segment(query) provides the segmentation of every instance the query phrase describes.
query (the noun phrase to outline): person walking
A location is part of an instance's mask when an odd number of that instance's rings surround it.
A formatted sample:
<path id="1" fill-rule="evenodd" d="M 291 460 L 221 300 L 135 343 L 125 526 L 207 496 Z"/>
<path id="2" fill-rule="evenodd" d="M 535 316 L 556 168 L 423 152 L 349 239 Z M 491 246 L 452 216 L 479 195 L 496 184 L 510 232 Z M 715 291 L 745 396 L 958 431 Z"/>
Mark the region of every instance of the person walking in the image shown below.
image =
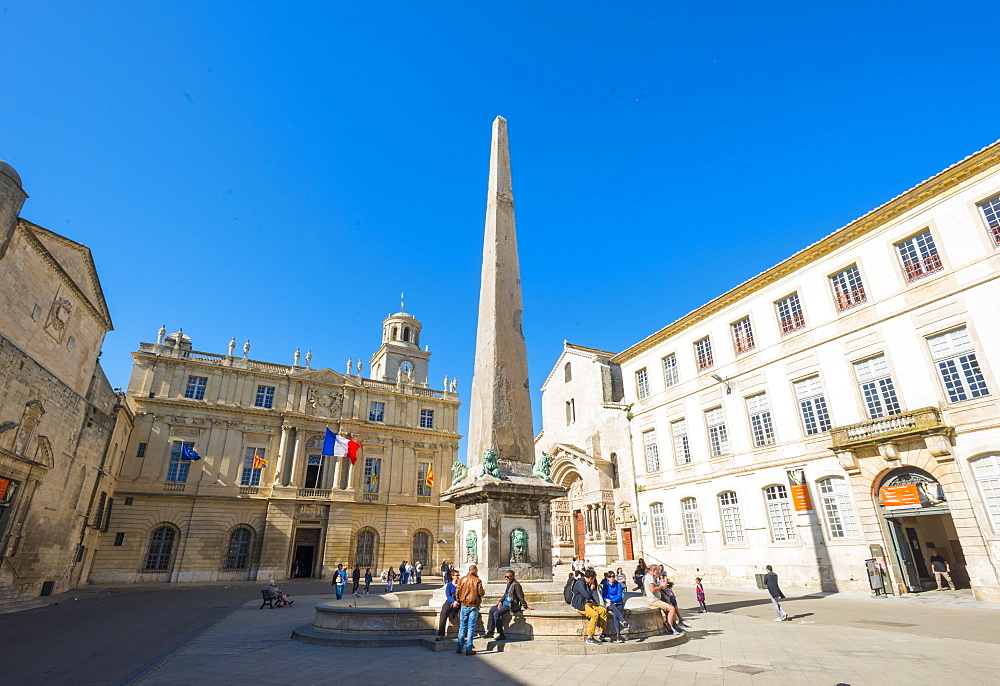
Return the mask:
<path id="1" fill-rule="evenodd" d="M 336 589 L 336 597 L 338 600 L 342 599 L 343 592 L 347 582 L 347 573 L 342 564 L 338 564 L 337 569 L 334 573 L 332 582 Z"/>
<path id="2" fill-rule="evenodd" d="M 779 598 L 784 599 L 785 597 L 780 589 L 778 585 L 778 576 L 774 573 L 771 565 L 766 565 L 767 572 L 764 577 L 764 582 L 772 601 L 775 611 L 776 617 L 774 621 L 779 622 L 785 621 L 788 617 L 787 613 L 783 611 L 778 600 Z"/>
<path id="3" fill-rule="evenodd" d="M 394 568 L 390 566 L 387 569 L 384 575 L 385 580 L 386 584 L 386 592 L 388 593 L 392 592 L 393 588 L 394 581 L 396 580 L 396 572 Z"/>
<path id="4" fill-rule="evenodd" d="M 950 566 L 946 559 L 940 555 L 937 549 L 933 549 L 930 559 L 931 569 L 935 579 L 938 591 L 945 590 L 941 584 L 942 577 L 946 580 L 950 590 L 955 591 L 956 589 L 952 581 L 950 574 Z"/>
<path id="5" fill-rule="evenodd" d="M 497 640 L 506 640 L 502 622 L 504 615 L 519 612 L 523 609 L 532 610 L 527 605 L 521 585 L 515 578 L 513 570 L 505 571 L 504 578 L 507 584 L 505 592 L 501 599 L 490 609 L 484 638 L 493 638 L 494 627 L 497 630 Z"/>
<path id="6" fill-rule="evenodd" d="M 701 577 L 695 577 L 696 584 L 695 589 L 697 602 L 698 601 L 701 613 L 706 613 L 707 609 L 705 601 L 706 599 Z"/>
<path id="7" fill-rule="evenodd" d="M 588 620 L 586 645 L 600 645 L 601 641 L 594 637 L 599 628 L 600 634 L 603 638 L 607 621 L 607 611 L 601 602 L 595 572 L 591 570 L 586 570 L 582 578 L 576 579 L 571 606 L 582 616 Z"/>
<path id="8" fill-rule="evenodd" d="M 605 577 L 601 584 L 601 593 L 605 606 L 612 615 L 616 638 L 611 640 L 618 643 L 625 643 L 622 634 L 623 630 L 627 630 L 629 626 L 624 617 L 624 593 L 626 589 L 624 582 L 619 580 L 614 572 L 605 572 Z"/>
<path id="9" fill-rule="evenodd" d="M 667 588 L 667 581 L 665 577 L 661 579 L 659 566 L 654 564 L 647 568 L 647 573 L 644 577 L 642 586 L 649 606 L 662 610 L 665 614 L 665 623 L 668 634 L 684 633 L 680 627 L 675 628 L 676 620 L 676 613 L 675 608 L 661 597 L 661 591 Z"/>
<path id="10" fill-rule="evenodd" d="M 458 571 L 452 571 L 446 577 L 445 591 L 446 597 L 439 614 L 438 631 L 436 639 L 438 641 L 444 640 L 446 636 L 447 622 L 450 617 L 459 615 L 461 606 L 455 595 L 457 589 L 456 585 L 460 576 Z"/>
<path id="11" fill-rule="evenodd" d="M 373 576 L 370 568 L 366 568 L 366 573 L 365 571 L 364 578 L 365 584 L 363 592 L 366 595 L 370 594 L 370 586 L 373 580 Z"/>
<path id="12" fill-rule="evenodd" d="M 360 569 L 357 565 L 353 571 L 351 576 L 353 585 L 352 594 L 356 594 L 358 588 L 360 584 L 361 574 Z"/>
<path id="13" fill-rule="evenodd" d="M 466 656 L 476 654 L 473 643 L 476 626 L 483 597 L 485 593 L 482 582 L 478 576 L 478 569 L 476 565 L 470 565 L 467 574 L 460 578 L 456 586 L 455 596 L 460 604 L 460 618 L 457 648 L 456 652 L 460 654 L 464 651 Z"/>
<path id="14" fill-rule="evenodd" d="M 414 567 L 415 574 L 416 578 L 416 583 L 419 584 L 421 583 L 422 572 L 423 566 L 421 561 L 417 561 Z"/>

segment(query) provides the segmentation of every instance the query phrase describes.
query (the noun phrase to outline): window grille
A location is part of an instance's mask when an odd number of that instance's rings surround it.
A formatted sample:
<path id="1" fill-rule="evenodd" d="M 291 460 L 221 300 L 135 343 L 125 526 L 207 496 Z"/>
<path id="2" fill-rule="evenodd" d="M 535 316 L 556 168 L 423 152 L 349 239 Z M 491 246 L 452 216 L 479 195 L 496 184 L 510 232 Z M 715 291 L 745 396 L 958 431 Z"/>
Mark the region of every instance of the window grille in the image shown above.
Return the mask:
<path id="1" fill-rule="evenodd" d="M 240 527 L 230 532 L 224 564 L 224 569 L 247 569 L 249 565 L 250 550 L 252 538 L 252 533 L 247 527 Z"/>
<path id="2" fill-rule="evenodd" d="M 714 365 L 714 360 L 712 351 L 711 342 L 709 337 L 705 337 L 695 343 L 696 362 L 698 370 L 701 371 L 710 368 Z"/>
<path id="3" fill-rule="evenodd" d="M 857 265 L 853 265 L 843 271 L 830 277 L 833 286 L 836 303 L 839 311 L 844 311 L 866 302 L 867 298 Z"/>
<path id="4" fill-rule="evenodd" d="M 153 529 L 144 565 L 144 571 L 169 571 L 175 535 L 174 529 L 168 526 L 163 526 Z"/>
<path id="5" fill-rule="evenodd" d="M 995 246 L 1000 246 L 1000 193 L 978 204 L 979 207 L 982 212 L 987 223 L 988 232 L 993 241 Z"/>
<path id="6" fill-rule="evenodd" d="M 782 334 L 788 334 L 805 326 L 805 321 L 798 295 L 794 293 L 775 303 L 779 322 Z"/>
<path id="7" fill-rule="evenodd" d="M 902 261 L 904 275 L 909 283 L 942 269 L 943 265 L 936 247 L 931 233 L 929 229 L 895 245 L 896 246 Z"/>
<path id="8" fill-rule="evenodd" d="M 749 317 L 745 317 L 731 325 L 732 332 L 736 353 L 740 354 L 753 349 L 755 345 L 750 319 Z"/>

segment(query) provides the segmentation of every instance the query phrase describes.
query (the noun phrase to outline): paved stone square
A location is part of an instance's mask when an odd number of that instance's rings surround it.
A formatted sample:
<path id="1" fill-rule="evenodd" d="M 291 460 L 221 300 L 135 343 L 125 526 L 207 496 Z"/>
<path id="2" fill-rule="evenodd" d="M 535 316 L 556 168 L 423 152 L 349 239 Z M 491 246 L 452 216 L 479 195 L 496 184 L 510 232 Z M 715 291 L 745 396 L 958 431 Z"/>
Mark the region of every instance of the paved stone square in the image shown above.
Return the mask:
<path id="1" fill-rule="evenodd" d="M 257 602 L 244 603 L 138 680 L 143 684 L 185 684 L 197 681 L 214 683 L 323 684 L 327 683 L 394 684 L 409 682 L 544 684 L 650 684 L 669 683 L 700 684 L 907 684 L 918 683 L 995 684 L 1000 670 L 1000 636 L 996 629 L 1000 609 L 991 604 L 975 603 L 956 596 L 913 599 L 877 599 L 815 595 L 791 598 L 784 604 L 792 621 L 775 623 L 769 600 L 747 591 L 717 591 L 708 598 L 713 611 L 703 615 L 689 609 L 686 614 L 692 626 L 687 644 L 663 650 L 607 656 L 526 655 L 487 651 L 469 657 L 449 651 L 435 653 L 419 648 L 336 648 L 308 645 L 289 640 L 291 629 L 312 619 L 312 603 L 331 599 L 328 595 L 301 596 L 292 608 L 259 611 Z M 487 647 L 485 641 L 478 641 L 477 650 Z"/>

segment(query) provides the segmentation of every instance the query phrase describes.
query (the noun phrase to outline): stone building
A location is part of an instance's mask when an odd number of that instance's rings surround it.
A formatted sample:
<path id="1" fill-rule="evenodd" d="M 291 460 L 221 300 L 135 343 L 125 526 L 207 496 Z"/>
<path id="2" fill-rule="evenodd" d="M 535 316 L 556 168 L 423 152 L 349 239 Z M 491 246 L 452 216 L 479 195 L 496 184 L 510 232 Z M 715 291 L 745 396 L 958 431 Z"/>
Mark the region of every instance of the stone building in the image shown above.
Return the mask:
<path id="1" fill-rule="evenodd" d="M 225 354 L 194 351 L 191 339 L 181 331 L 167 336 L 161 327 L 156 343 L 139 344 L 127 397 L 137 421 L 126 455 L 109 525 L 114 538 L 101 547 L 90 579 L 94 582 L 198 581 L 330 576 L 338 563 L 378 569 L 407 560 L 419 560 L 433 569 L 453 547 L 455 507 L 440 504 L 438 494 L 451 484 L 451 464 L 457 460 L 459 403 L 455 381 L 433 391 L 428 384 L 429 348 L 419 349 L 421 322 L 403 311 L 383 321 L 381 345 L 368 364 L 376 379 L 362 376 L 363 362 L 348 361 L 345 372 L 310 368 L 312 353 L 295 352 L 292 366 L 249 359 L 249 340 L 237 352 L 234 338 Z M 349 435 L 363 446 L 355 465 L 347 458 L 322 455 L 325 429 Z M 190 449 L 201 459 L 184 459 Z"/>
<path id="2" fill-rule="evenodd" d="M 982 599 L 1000 600 L 1000 388 L 993 367 L 1000 358 L 1000 148 L 998 142 L 958 163 L 612 357 L 624 377 L 624 403 L 634 404 L 631 424 L 641 538 L 638 551 L 649 561 L 665 562 L 674 576 L 689 583 L 696 574 L 717 585 L 750 585 L 766 563 L 774 566 L 786 586 L 810 589 L 869 591 L 866 559 L 885 570 L 889 590 L 915 592 L 933 587 L 929 559 L 935 549 L 950 562 L 956 581 Z M 546 415 L 545 429 L 564 420 L 561 407 Z"/>
<path id="3" fill-rule="evenodd" d="M 65 591 L 86 579 L 93 555 L 103 536 L 115 502 L 110 497 L 131 426 L 131 415 L 124 405 L 124 395 L 114 393 L 97 361 L 105 335 L 113 327 L 90 251 L 87 247 L 18 217 L 26 196 L 16 170 L 0 161 L 0 589 L 7 586 L 33 596 Z"/>
<path id="4" fill-rule="evenodd" d="M 567 563 L 573 556 L 583 557 L 600 566 L 634 558 L 638 534 L 633 494 L 634 485 L 627 408 L 622 402 L 623 391 L 620 367 L 611 363 L 613 353 L 564 342 L 563 351 L 542 386 L 543 430 L 535 439 L 536 451 L 552 458 L 551 477 L 555 483 L 568 489 L 567 495 L 552 502 L 553 553 Z"/>

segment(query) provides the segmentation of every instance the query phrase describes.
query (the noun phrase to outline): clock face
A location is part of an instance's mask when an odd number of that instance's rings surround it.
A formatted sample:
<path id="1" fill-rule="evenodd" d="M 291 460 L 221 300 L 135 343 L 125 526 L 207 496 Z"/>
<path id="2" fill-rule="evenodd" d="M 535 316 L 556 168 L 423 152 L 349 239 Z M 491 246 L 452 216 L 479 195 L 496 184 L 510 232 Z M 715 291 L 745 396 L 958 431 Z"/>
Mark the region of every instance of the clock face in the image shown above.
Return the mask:
<path id="1" fill-rule="evenodd" d="M 409 373 L 413 370 L 413 366 L 411 362 L 403 360 L 400 365 L 400 370 L 404 373 Z"/>

